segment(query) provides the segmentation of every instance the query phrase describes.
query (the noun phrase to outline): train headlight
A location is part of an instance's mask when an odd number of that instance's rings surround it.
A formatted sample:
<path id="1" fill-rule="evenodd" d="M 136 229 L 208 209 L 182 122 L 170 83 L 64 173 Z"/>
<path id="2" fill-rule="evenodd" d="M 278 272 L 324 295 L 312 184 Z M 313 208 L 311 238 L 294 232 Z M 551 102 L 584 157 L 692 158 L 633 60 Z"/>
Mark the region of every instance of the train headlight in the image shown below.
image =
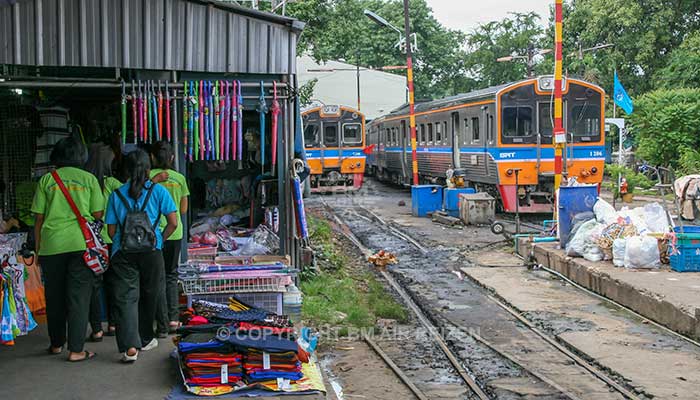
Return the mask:
<path id="1" fill-rule="evenodd" d="M 514 170 L 513 169 L 509 169 L 506 171 L 506 175 L 508 176 L 512 176 L 514 174 Z"/>
<path id="2" fill-rule="evenodd" d="M 598 171 L 597 167 L 592 167 L 590 170 L 592 174 L 596 174 Z"/>
<path id="3" fill-rule="evenodd" d="M 360 168 L 361 167 L 361 163 L 359 162 L 357 162 L 356 165 L 357 168 Z"/>

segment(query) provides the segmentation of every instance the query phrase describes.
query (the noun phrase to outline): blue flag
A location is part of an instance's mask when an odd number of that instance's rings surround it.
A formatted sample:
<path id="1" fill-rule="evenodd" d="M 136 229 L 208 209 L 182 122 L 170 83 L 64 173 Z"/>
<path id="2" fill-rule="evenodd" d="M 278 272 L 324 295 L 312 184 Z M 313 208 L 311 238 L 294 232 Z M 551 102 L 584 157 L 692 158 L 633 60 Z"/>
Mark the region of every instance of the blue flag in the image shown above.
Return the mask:
<path id="1" fill-rule="evenodd" d="M 629 96 L 621 83 L 618 78 L 617 72 L 615 70 L 614 79 L 614 102 L 625 111 L 628 115 L 632 113 L 634 109 L 632 100 Z"/>

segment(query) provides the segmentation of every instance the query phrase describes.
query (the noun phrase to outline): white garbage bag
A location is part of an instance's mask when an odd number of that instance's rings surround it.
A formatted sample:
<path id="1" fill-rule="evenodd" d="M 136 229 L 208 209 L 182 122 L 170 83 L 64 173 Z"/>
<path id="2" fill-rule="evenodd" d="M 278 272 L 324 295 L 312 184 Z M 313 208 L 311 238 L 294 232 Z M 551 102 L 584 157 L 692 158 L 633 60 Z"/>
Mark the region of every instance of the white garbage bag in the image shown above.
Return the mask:
<path id="1" fill-rule="evenodd" d="M 666 212 L 663 208 L 659 203 L 651 203 L 647 204 L 643 207 L 644 217 L 644 221 L 650 232 L 657 233 L 664 233 L 668 232 L 669 228 L 668 224 L 668 220 Z"/>
<path id="2" fill-rule="evenodd" d="M 613 257 L 613 264 L 617 267 L 623 267 L 625 260 L 626 238 L 618 238 L 613 241 L 612 251 Z"/>
<path id="3" fill-rule="evenodd" d="M 655 269 L 660 267 L 660 256 L 658 248 L 658 243 L 656 238 L 648 236 L 634 236 L 626 238 L 624 264 L 625 268 L 636 269 L 640 268 Z"/>
<path id="4" fill-rule="evenodd" d="M 593 208 L 594 213 L 598 222 L 607 225 L 611 224 L 617 221 L 617 212 L 614 207 L 604 200 L 599 198 L 596 202 Z"/>

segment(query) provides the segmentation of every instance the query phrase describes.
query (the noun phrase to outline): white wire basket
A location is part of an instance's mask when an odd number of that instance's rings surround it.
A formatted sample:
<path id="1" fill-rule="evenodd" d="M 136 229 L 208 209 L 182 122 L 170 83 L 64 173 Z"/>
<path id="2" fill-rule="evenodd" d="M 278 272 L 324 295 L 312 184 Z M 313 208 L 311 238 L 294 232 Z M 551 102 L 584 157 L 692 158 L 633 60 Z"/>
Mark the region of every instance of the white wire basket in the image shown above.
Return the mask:
<path id="1" fill-rule="evenodd" d="M 190 279 L 180 280 L 183 290 L 186 295 L 202 294 L 214 294 L 219 293 L 223 294 L 232 293 L 263 292 L 282 292 L 286 291 L 285 284 L 289 279 L 287 275 L 282 275 L 278 276 L 215 279 Z"/>

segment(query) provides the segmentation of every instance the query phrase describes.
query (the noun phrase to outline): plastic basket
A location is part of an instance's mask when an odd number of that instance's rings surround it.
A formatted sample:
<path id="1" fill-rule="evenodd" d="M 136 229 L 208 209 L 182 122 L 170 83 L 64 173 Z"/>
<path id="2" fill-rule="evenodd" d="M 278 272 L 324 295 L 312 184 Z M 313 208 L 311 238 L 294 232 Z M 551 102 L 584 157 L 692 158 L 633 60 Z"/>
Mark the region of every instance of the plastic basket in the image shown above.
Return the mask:
<path id="1" fill-rule="evenodd" d="M 244 293 L 226 294 L 222 293 L 216 294 L 199 294 L 187 296 L 188 300 L 188 307 L 190 307 L 193 300 L 204 300 L 223 304 L 227 304 L 229 297 L 234 297 L 243 302 L 249 305 L 257 307 L 272 313 L 283 314 L 283 293 L 277 292 L 255 292 L 253 293 Z"/>
<path id="2" fill-rule="evenodd" d="M 696 226 L 686 226 L 683 233 L 676 233 L 677 240 L 676 249 L 678 254 L 673 254 L 673 250 L 670 248 L 670 261 L 671 269 L 677 272 L 700 272 L 700 227 Z M 675 227 L 674 231 L 679 232 L 681 227 Z"/>
<path id="3" fill-rule="evenodd" d="M 199 294 L 208 294 L 221 293 L 225 294 L 255 292 L 281 292 L 285 291 L 285 283 L 289 276 L 285 275 L 279 275 L 281 276 L 263 277 L 229 278 L 223 279 L 188 279 L 180 281 L 182 285 L 184 293 L 188 295 Z"/>

